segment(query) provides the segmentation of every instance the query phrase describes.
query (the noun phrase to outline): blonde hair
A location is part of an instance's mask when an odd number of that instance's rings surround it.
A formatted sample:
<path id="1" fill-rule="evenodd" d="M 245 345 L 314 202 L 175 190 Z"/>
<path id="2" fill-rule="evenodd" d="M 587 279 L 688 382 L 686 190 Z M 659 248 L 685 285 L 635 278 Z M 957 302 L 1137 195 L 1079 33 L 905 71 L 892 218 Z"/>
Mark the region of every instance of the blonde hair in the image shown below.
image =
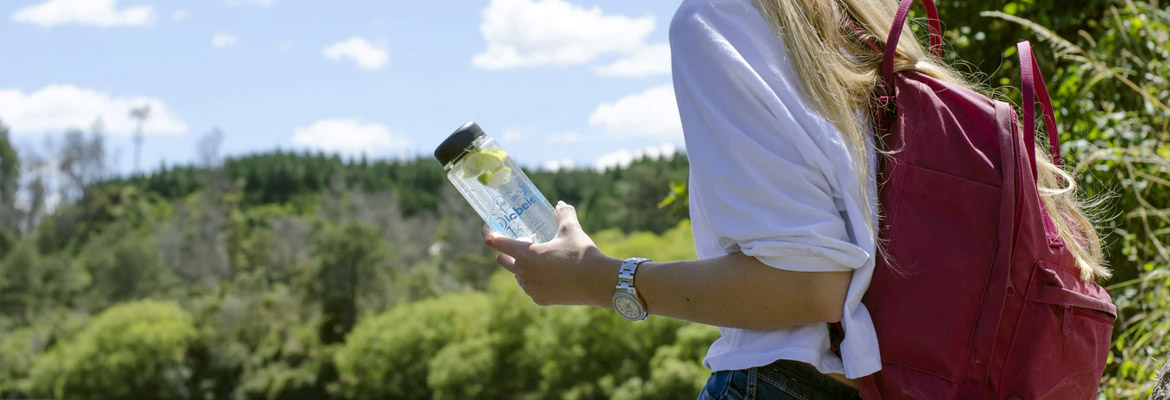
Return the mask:
<path id="1" fill-rule="evenodd" d="M 813 106 L 841 132 L 855 161 L 863 195 L 869 175 L 873 175 L 873 166 L 865 155 L 875 150 L 865 136 L 871 133 L 866 121 L 851 117 L 869 106 L 881 80 L 879 72 L 882 55 L 863 40 L 885 43 L 896 9 L 896 3 L 884 0 L 753 0 L 758 9 L 782 38 L 806 94 Z M 1093 224 L 1082 210 L 1083 206 L 1074 195 L 1076 184 L 1072 176 L 1055 165 L 1047 156 L 1047 149 L 1038 147 L 1036 151 L 1041 198 L 1053 222 L 1068 248 L 1075 256 L 1083 281 L 1110 277 L 1110 271 L 1105 267 L 1099 237 Z M 912 34 L 904 34 L 898 43 L 894 71 L 914 70 L 944 81 L 973 88 L 959 73 L 928 53 Z M 867 215 L 872 231 L 875 217 Z"/>

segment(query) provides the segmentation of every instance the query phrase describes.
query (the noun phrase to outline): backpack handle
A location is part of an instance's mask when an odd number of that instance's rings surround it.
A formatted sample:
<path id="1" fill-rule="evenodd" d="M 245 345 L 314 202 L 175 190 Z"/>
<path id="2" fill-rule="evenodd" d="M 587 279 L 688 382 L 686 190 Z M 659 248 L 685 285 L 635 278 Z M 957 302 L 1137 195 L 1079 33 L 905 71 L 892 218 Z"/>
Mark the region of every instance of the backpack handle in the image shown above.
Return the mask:
<path id="1" fill-rule="evenodd" d="M 1037 169 L 1035 154 L 1035 102 L 1038 93 L 1049 140 L 1049 149 L 1053 162 L 1058 166 L 1062 165 L 1059 143 L 1059 135 L 1051 102 L 1045 82 L 1031 48 L 1030 41 L 1022 41 L 1017 44 L 1022 82 L 1024 134 L 1033 171 Z"/>
<path id="2" fill-rule="evenodd" d="M 894 63 L 898 42 L 905 24 L 910 7 L 914 4 L 915 0 L 902 0 L 895 16 L 894 21 L 886 41 L 882 63 L 881 73 L 886 93 L 893 96 L 893 83 Z M 941 59 L 943 55 L 942 42 L 942 31 L 936 6 L 932 0 L 921 0 L 926 11 L 929 28 L 930 51 L 936 57 Z"/>

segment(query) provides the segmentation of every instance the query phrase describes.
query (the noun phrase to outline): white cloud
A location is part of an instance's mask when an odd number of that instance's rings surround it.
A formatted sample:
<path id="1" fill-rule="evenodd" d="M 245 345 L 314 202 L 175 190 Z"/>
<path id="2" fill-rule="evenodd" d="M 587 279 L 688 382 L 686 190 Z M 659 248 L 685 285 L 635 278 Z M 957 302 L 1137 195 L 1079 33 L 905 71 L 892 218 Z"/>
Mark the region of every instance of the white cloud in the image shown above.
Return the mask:
<path id="1" fill-rule="evenodd" d="M 579 142 L 585 138 L 579 134 L 575 132 L 563 132 L 565 133 L 554 134 L 550 135 L 545 138 L 545 143 L 556 144 L 569 144 Z"/>
<path id="2" fill-rule="evenodd" d="M 188 11 L 184 9 L 180 9 L 173 12 L 172 17 L 173 20 L 180 21 L 185 20 L 189 15 Z"/>
<path id="3" fill-rule="evenodd" d="M 604 154 L 598 158 L 594 166 L 596 170 L 603 171 L 610 168 L 623 168 L 627 167 L 634 161 L 644 158 L 657 159 L 674 155 L 677 151 L 677 147 L 673 144 L 669 143 L 664 143 L 660 145 L 632 151 L 627 149 L 622 149 L 612 152 Z"/>
<path id="4" fill-rule="evenodd" d="M 26 93 L 18 89 L 0 89 L 0 118 L 17 134 L 56 134 L 73 128 L 88 129 L 99 117 L 103 123 L 107 134 L 119 136 L 131 136 L 137 128 L 137 121 L 129 116 L 131 109 L 145 105 L 149 107 L 149 115 L 142 129 L 145 135 L 158 135 L 181 134 L 187 132 L 187 126 L 172 113 L 160 99 L 138 96 L 116 97 L 90 89 L 66 85 L 51 85 L 34 92 Z"/>
<path id="5" fill-rule="evenodd" d="M 276 3 L 276 0 L 225 0 L 225 3 L 231 6 L 242 6 L 253 5 L 257 6 L 266 7 L 271 6 Z"/>
<path id="6" fill-rule="evenodd" d="M 565 158 L 558 160 L 548 160 L 542 163 L 541 169 L 554 172 L 558 171 L 571 169 L 574 167 L 574 163 L 571 159 Z"/>
<path id="7" fill-rule="evenodd" d="M 128 26 L 147 26 L 152 24 L 155 18 L 151 5 L 129 7 L 118 9 L 117 0 L 48 0 L 42 3 L 28 6 L 15 11 L 10 17 L 11 21 L 28 23 L 46 27 L 61 25 L 72 24 L 105 27 Z"/>
<path id="8" fill-rule="evenodd" d="M 592 113 L 589 120 L 589 125 L 603 129 L 613 136 L 651 137 L 661 139 L 682 140 L 681 122 L 673 90 L 669 84 L 648 89 L 644 92 L 627 96 L 610 103 L 602 103 Z"/>
<path id="9" fill-rule="evenodd" d="M 594 70 L 598 75 L 614 77 L 643 77 L 653 75 L 671 74 L 671 57 L 669 44 L 656 44 L 641 47 L 626 57 L 607 65 L 598 67 Z"/>
<path id="10" fill-rule="evenodd" d="M 299 146 L 355 156 L 360 155 L 364 153 L 370 155 L 375 152 L 404 150 L 409 146 L 409 142 L 402 136 L 393 133 L 382 125 L 373 122 L 365 123 L 356 119 L 322 119 L 315 122 L 308 127 L 298 127 L 293 134 L 293 143 Z"/>
<path id="11" fill-rule="evenodd" d="M 389 55 L 388 50 L 384 47 L 375 46 L 363 38 L 355 36 L 343 41 L 337 42 L 329 46 L 325 47 L 322 51 L 323 56 L 335 61 L 344 58 L 351 60 L 363 69 L 372 71 L 383 68 L 387 63 L 389 59 Z"/>
<path id="12" fill-rule="evenodd" d="M 238 39 L 235 35 L 228 33 L 224 32 L 220 32 L 212 36 L 211 42 L 212 46 L 216 48 L 223 48 L 234 47 L 238 43 Z"/>
<path id="13" fill-rule="evenodd" d="M 588 9 L 560 0 L 493 0 L 484 11 L 480 29 L 488 48 L 482 53 L 475 55 L 472 61 L 474 66 L 487 69 L 507 69 L 521 67 L 548 65 L 575 65 L 589 62 L 604 54 L 631 52 L 639 48 L 654 28 L 654 19 L 650 16 L 635 18 L 622 15 L 605 15 L 598 6 Z"/>

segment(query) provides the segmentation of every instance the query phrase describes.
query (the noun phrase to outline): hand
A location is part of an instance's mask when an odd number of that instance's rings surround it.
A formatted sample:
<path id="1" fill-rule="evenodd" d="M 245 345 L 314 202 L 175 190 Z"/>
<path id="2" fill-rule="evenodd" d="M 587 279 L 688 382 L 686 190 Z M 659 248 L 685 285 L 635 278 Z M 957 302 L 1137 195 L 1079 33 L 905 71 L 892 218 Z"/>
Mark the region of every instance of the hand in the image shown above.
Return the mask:
<path id="1" fill-rule="evenodd" d="M 621 261 L 607 256 L 600 252 L 592 240 L 582 229 L 578 221 L 575 208 L 563 202 L 558 202 L 556 207 L 559 223 L 558 233 L 555 238 L 545 243 L 536 244 L 499 235 L 485 225 L 483 229 L 486 245 L 500 252 L 497 256 L 497 263 L 515 275 L 523 290 L 539 305 L 590 305 L 608 308 Z"/>

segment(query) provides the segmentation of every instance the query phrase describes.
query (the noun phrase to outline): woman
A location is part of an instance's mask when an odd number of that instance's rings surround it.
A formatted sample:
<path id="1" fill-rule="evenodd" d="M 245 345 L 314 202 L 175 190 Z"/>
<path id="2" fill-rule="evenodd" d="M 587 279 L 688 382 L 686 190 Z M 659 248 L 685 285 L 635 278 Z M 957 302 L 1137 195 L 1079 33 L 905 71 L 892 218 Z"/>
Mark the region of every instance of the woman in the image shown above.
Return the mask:
<path id="1" fill-rule="evenodd" d="M 722 335 L 709 349 L 703 364 L 714 372 L 699 398 L 858 398 L 855 379 L 879 371 L 881 362 L 873 324 L 861 300 L 873 274 L 877 250 L 874 226 L 878 213 L 874 173 L 876 147 L 866 110 L 877 85 L 881 54 L 866 41 L 882 43 L 893 18 L 895 4 L 869 0 L 683 0 L 670 27 L 674 84 L 690 162 L 690 210 L 698 261 L 667 262 L 615 259 L 602 254 L 580 227 L 573 207 L 559 202 L 560 232 L 555 240 L 537 245 L 488 234 L 486 244 L 500 252 L 497 262 L 512 273 L 537 304 L 581 304 L 614 309 L 634 321 L 649 313 L 719 326 Z M 931 58 L 912 39 L 899 42 L 897 70 L 913 69 L 961 85 L 957 73 Z M 1067 218 L 1054 218 L 1061 232 L 1094 237 L 1088 224 L 1069 225 L 1068 220 L 1085 221 L 1070 196 L 1045 196 Z M 1081 240 L 1068 240 L 1083 267 L 1101 274 L 1100 255 Z M 1052 184 L 1060 173 L 1050 162 L 1041 161 L 1040 182 Z M 840 321 L 846 333 L 834 352 L 827 324 Z"/>

